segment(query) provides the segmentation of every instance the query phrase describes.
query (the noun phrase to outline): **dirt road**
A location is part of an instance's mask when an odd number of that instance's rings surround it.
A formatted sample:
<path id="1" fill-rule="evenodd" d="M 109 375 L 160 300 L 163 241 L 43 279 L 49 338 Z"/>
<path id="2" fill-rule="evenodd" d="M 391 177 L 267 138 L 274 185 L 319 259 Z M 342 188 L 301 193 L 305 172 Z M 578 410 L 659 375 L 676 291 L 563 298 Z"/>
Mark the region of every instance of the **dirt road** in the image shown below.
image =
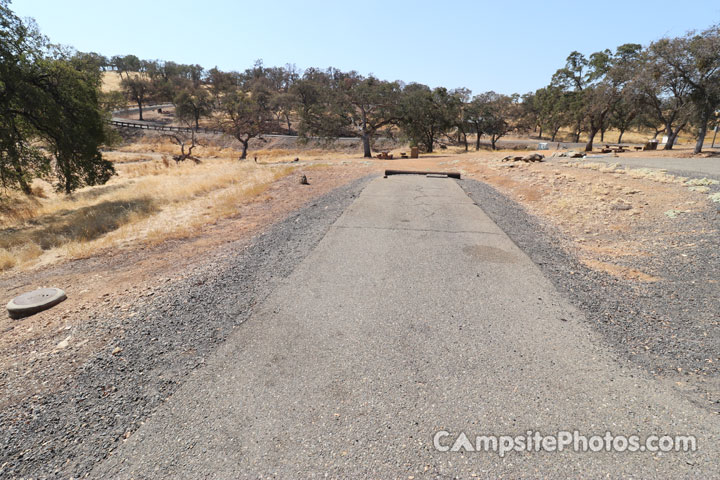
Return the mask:
<path id="1" fill-rule="evenodd" d="M 92 473 L 95 478 L 303 478 L 311 476 L 405 478 L 529 477 L 610 476 L 711 477 L 719 475 L 717 463 L 720 423 L 717 416 L 699 407 L 639 369 L 613 358 L 583 321 L 582 316 L 551 285 L 536 266 L 453 180 L 418 177 L 375 179 L 335 223 L 317 246 L 210 359 L 121 447 Z M 549 435 L 576 430 L 583 436 L 604 435 L 694 435 L 699 449 L 695 453 L 606 452 L 511 452 L 502 458 L 495 452 L 445 451 L 464 432 L 474 446 L 476 436 L 525 436 L 529 431 Z"/>

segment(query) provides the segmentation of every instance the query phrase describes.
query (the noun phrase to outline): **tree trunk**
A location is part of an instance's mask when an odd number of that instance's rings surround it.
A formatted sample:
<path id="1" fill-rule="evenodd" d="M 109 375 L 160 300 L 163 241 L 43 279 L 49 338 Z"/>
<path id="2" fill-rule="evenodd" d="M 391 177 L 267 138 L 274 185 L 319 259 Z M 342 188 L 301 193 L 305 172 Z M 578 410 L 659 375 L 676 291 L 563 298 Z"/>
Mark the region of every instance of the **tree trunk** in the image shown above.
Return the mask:
<path id="1" fill-rule="evenodd" d="M 242 146 L 242 153 L 240 157 L 240 160 L 245 160 L 247 157 L 247 153 L 249 140 L 241 140 Z"/>
<path id="2" fill-rule="evenodd" d="M 701 121 L 698 132 L 698 136 L 696 144 L 694 151 L 695 154 L 701 153 L 707 131 L 707 126 L 709 121 L 710 113 L 711 109 L 706 107 L 702 112 Z"/>
<path id="3" fill-rule="evenodd" d="M 581 123 L 579 120 L 576 125 L 574 136 L 574 143 L 579 143 L 580 136 L 581 132 Z"/>
<path id="4" fill-rule="evenodd" d="M 588 141 L 586 145 L 585 150 L 587 152 L 591 152 L 593 148 L 593 141 L 595 136 L 598 132 L 599 129 L 590 127 L 591 128 L 588 134 Z"/>
<path id="5" fill-rule="evenodd" d="M 463 141 L 466 153 L 468 151 L 469 147 L 467 137 L 467 135 L 464 131 L 463 134 Z"/>
<path id="6" fill-rule="evenodd" d="M 65 168 L 64 175 L 64 190 L 66 195 L 70 195 L 72 192 L 71 177 L 72 173 L 70 172 L 68 168 Z"/>
<path id="7" fill-rule="evenodd" d="M 672 123 L 668 122 L 666 125 L 666 131 L 665 133 L 668 138 L 663 150 L 672 150 L 676 140 L 681 130 L 684 126 L 684 124 L 678 127 L 673 131 Z"/>
<path id="8" fill-rule="evenodd" d="M 364 154 L 364 158 L 372 158 L 370 142 L 370 138 L 369 133 L 365 132 L 363 133 L 362 134 L 362 139 Z"/>
<path id="9" fill-rule="evenodd" d="M 479 151 L 480 147 L 480 142 L 481 134 L 479 130 L 478 129 L 476 136 L 476 151 Z"/>
<path id="10" fill-rule="evenodd" d="M 605 129 L 603 128 L 601 128 L 600 133 L 601 133 L 601 137 L 600 138 L 601 142 L 604 142 Z"/>
<path id="11" fill-rule="evenodd" d="M 137 102 L 139 110 L 139 121 L 143 121 L 144 120 L 143 117 L 142 102 L 139 100 L 137 100 Z"/>
<path id="12" fill-rule="evenodd" d="M 679 125 L 673 132 L 671 124 L 668 124 L 666 128 L 666 133 L 668 137 L 668 141 L 665 145 L 664 150 L 672 150 L 676 140 L 681 130 L 685 127 L 686 123 Z"/>
<path id="13" fill-rule="evenodd" d="M 289 119 L 289 115 L 286 114 L 285 116 L 287 124 L 287 134 L 290 135 L 292 134 L 290 118 Z"/>
<path id="14" fill-rule="evenodd" d="M 491 147 L 493 151 L 496 150 L 496 143 L 497 139 L 495 135 L 492 135 L 491 138 Z"/>
<path id="15" fill-rule="evenodd" d="M 669 135 L 668 139 L 663 149 L 666 150 L 672 150 L 674 144 L 677 137 L 677 133 Z"/>
<path id="16" fill-rule="evenodd" d="M 557 134 L 559 131 L 560 127 L 558 127 L 553 130 L 553 131 L 551 139 L 551 142 L 555 142 Z"/>
<path id="17" fill-rule="evenodd" d="M 542 124 L 539 129 L 539 133 L 538 137 L 541 141 L 542 139 L 543 129 Z"/>
<path id="18" fill-rule="evenodd" d="M 30 195 L 32 192 L 30 185 L 25 181 L 23 174 L 22 169 L 19 165 L 15 165 L 14 168 L 17 174 L 18 183 L 22 192 L 27 195 Z"/>
<path id="19" fill-rule="evenodd" d="M 195 118 L 195 127 L 196 131 L 199 130 L 199 115 L 196 115 Z"/>
<path id="20" fill-rule="evenodd" d="M 618 144 L 622 143 L 622 138 L 624 134 L 625 130 L 626 129 L 620 129 L 620 133 L 617 142 Z"/>

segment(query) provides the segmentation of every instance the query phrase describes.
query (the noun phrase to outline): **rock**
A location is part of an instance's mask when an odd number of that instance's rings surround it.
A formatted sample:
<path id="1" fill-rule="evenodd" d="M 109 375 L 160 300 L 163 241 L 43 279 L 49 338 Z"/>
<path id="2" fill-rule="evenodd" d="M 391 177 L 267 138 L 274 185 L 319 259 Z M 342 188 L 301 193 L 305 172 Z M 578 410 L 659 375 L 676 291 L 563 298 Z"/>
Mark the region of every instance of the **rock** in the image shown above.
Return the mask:
<path id="1" fill-rule="evenodd" d="M 70 340 L 72 336 L 69 336 L 67 337 L 56 345 L 56 348 L 59 349 L 63 349 L 69 346 L 69 340 Z"/>
<path id="2" fill-rule="evenodd" d="M 622 203 L 615 203 L 611 205 L 611 209 L 615 210 L 626 211 L 632 209 L 632 207 L 630 204 Z"/>
<path id="3" fill-rule="evenodd" d="M 558 156 L 560 157 L 577 158 L 584 158 L 586 153 L 573 151 L 567 151 L 569 152 L 564 152 L 559 154 Z"/>
<path id="4" fill-rule="evenodd" d="M 309 183 L 307 179 L 306 175 L 301 175 L 299 183 L 302 185 L 309 185 Z"/>
<path id="5" fill-rule="evenodd" d="M 115 347 L 112 352 L 113 355 L 116 355 L 122 352 L 122 348 L 118 347 Z"/>
<path id="6" fill-rule="evenodd" d="M 529 162 L 541 162 L 545 158 L 543 154 L 533 153 L 535 154 L 531 154 L 524 157 L 522 157 L 522 161 Z"/>

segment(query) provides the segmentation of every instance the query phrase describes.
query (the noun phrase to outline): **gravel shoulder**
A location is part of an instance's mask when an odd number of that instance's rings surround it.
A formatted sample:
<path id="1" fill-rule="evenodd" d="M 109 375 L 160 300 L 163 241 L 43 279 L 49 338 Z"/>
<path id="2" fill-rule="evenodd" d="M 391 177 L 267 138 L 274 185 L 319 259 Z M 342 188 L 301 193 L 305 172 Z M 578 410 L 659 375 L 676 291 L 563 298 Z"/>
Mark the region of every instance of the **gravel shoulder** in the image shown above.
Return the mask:
<path id="1" fill-rule="evenodd" d="M 257 305 L 293 270 L 321 239 L 327 230 L 364 187 L 371 177 L 364 177 L 319 197 L 253 239 L 227 243 L 205 262 L 181 280 L 160 286 L 147 296 L 137 298 L 130 315 L 117 314 L 103 321 L 104 328 L 113 335 L 112 341 L 82 365 L 58 388 L 17 403 L 6 405 L 0 413 L 0 477 L 67 478 L 71 476 L 82 476 L 112 451 L 179 388 L 191 371 L 202 366 L 207 358 L 233 330 L 250 316 Z"/>
<path id="2" fill-rule="evenodd" d="M 621 356 L 641 366 L 685 395 L 696 404 L 720 414 L 720 317 L 720 300 L 717 271 L 720 260 L 720 237 L 697 230 L 697 225 L 706 225 L 709 230 L 716 230 L 720 223 L 720 217 L 713 211 L 694 212 L 677 218 L 675 245 L 690 245 L 686 249 L 667 248 L 652 256 L 633 257 L 633 263 L 661 280 L 653 282 L 642 282 L 611 275 L 605 272 L 591 269 L 578 260 L 572 242 L 549 224 L 528 213 L 524 208 L 487 184 L 471 180 L 462 180 L 461 186 L 531 259 L 537 264 L 558 290 L 582 310 L 591 327 L 599 332 L 606 343 Z M 646 231 L 647 238 L 653 238 L 653 231 Z"/>

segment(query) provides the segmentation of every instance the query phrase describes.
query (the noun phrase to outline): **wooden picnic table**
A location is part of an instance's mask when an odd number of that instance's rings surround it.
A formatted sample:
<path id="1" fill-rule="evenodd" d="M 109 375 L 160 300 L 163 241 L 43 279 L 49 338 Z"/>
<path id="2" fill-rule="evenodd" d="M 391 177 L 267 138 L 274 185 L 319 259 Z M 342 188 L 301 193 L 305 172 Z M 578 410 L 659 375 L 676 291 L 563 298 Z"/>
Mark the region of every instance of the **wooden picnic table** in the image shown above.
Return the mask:
<path id="1" fill-rule="evenodd" d="M 604 144 L 605 149 L 604 147 L 602 150 L 603 153 L 612 153 L 610 152 L 622 153 L 630 149 L 630 145 L 620 144 Z"/>

